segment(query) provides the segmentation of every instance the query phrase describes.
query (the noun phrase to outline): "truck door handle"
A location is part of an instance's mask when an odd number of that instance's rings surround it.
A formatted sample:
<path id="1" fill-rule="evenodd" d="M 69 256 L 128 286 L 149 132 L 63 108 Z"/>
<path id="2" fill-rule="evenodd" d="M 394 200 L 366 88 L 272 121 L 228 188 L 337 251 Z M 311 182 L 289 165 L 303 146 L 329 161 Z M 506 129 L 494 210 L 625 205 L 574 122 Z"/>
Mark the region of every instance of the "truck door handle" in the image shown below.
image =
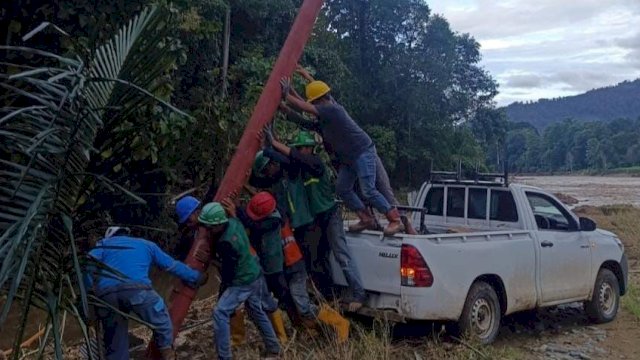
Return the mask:
<path id="1" fill-rule="evenodd" d="M 541 246 L 544 247 L 553 247 L 554 244 L 552 242 L 548 241 L 543 241 L 542 243 L 541 241 Z"/>

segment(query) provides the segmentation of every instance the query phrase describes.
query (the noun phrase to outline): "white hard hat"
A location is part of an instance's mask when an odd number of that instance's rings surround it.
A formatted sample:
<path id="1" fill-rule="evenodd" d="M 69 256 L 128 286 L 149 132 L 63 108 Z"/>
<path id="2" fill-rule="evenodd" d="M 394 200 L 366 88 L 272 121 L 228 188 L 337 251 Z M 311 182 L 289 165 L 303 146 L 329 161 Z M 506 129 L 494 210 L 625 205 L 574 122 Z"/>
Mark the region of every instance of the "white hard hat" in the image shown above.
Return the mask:
<path id="1" fill-rule="evenodd" d="M 130 229 L 126 227 L 112 226 L 110 227 L 108 227 L 105 233 L 105 238 L 109 238 L 117 234 L 118 233 L 125 232 L 123 233 L 129 234 L 130 233 Z"/>

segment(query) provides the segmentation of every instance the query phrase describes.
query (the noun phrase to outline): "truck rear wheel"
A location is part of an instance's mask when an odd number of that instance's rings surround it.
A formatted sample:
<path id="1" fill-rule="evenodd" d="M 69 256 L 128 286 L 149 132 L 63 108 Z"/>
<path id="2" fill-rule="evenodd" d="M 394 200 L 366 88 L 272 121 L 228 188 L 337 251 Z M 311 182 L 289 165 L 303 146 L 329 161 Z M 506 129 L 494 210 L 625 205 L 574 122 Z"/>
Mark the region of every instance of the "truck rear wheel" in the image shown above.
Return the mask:
<path id="1" fill-rule="evenodd" d="M 618 280 L 614 273 L 608 269 L 602 268 L 599 272 L 597 276 L 592 297 L 590 301 L 585 302 L 585 310 L 591 321 L 595 323 L 605 323 L 614 320 L 618 311 L 620 300 L 620 292 Z"/>
<path id="2" fill-rule="evenodd" d="M 458 326 L 461 335 L 467 336 L 471 339 L 477 341 L 482 344 L 488 344 L 494 341 L 498 334 L 501 321 L 501 309 L 498 297 L 493 287 L 487 283 L 479 281 L 473 284 L 468 294 Z"/>

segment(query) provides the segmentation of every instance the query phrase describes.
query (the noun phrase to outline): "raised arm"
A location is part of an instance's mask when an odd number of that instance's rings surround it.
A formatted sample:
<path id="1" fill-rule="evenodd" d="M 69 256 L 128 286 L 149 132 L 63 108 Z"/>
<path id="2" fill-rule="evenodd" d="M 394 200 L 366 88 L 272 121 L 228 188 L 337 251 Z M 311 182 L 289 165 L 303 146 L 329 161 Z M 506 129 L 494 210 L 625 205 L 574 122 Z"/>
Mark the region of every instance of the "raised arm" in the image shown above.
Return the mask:
<path id="1" fill-rule="evenodd" d="M 159 248 L 156 244 L 149 242 L 150 249 L 152 256 L 155 265 L 188 283 L 197 283 L 200 279 L 201 273 L 189 267 L 183 263 L 174 259 Z"/>
<path id="2" fill-rule="evenodd" d="M 319 125 L 314 121 L 305 117 L 284 104 L 280 104 L 280 109 L 286 116 L 286 120 L 299 126 L 300 127 L 310 131 L 321 132 Z"/>
<path id="3" fill-rule="evenodd" d="M 300 75 L 306 80 L 310 82 L 315 80 L 306 69 L 299 64 L 297 64 L 295 72 Z"/>
<path id="4" fill-rule="evenodd" d="M 292 89 L 290 79 L 285 77 L 281 79 L 281 84 L 283 93 L 283 97 L 295 110 L 302 111 L 318 116 L 318 112 L 315 107 L 311 104 L 292 94 Z"/>

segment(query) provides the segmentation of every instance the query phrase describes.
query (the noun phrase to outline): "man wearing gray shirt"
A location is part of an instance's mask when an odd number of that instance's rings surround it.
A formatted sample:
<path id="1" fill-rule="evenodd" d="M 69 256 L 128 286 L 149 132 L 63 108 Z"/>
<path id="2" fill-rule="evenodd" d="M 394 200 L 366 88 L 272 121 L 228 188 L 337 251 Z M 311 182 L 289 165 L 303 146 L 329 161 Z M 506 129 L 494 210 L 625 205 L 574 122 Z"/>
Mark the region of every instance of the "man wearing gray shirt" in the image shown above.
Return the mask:
<path id="1" fill-rule="evenodd" d="M 330 87 L 322 81 L 313 81 L 306 85 L 306 102 L 293 91 L 288 78 L 283 78 L 281 82 L 283 89 L 283 95 L 289 104 L 298 110 L 306 112 L 316 116 L 322 133 L 325 144 L 331 148 L 340 164 L 336 186 L 336 191 L 345 203 L 347 207 L 356 212 L 361 222 L 350 226 L 349 230 L 355 232 L 375 228 L 375 221 L 372 215 L 367 209 L 354 190 L 356 179 L 364 196 L 378 211 L 386 215 L 389 222 L 383 233 L 388 236 L 404 230 L 397 208 L 391 205 L 376 188 L 376 169 L 379 164 L 375 147 L 369 136 L 359 127 L 342 106 L 335 101 L 330 95 Z"/>

